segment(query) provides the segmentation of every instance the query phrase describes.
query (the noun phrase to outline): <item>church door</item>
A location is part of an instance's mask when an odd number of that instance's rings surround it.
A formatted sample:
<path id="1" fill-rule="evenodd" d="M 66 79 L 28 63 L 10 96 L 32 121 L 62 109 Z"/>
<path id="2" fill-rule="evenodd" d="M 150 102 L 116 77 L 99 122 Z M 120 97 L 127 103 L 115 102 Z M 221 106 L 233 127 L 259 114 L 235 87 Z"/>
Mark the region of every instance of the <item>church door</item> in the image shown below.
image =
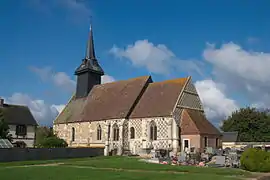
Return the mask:
<path id="1" fill-rule="evenodd" d="M 123 149 L 125 150 L 129 150 L 129 140 L 128 137 L 129 139 L 128 126 L 128 122 L 126 119 L 123 123 Z"/>

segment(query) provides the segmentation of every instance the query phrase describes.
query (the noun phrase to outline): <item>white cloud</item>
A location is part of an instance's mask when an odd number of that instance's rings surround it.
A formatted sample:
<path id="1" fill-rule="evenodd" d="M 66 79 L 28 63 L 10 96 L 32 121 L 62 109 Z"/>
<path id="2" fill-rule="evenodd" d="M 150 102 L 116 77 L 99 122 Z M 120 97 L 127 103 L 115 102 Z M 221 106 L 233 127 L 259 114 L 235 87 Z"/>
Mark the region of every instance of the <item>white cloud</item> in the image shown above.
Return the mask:
<path id="1" fill-rule="evenodd" d="M 75 90 L 76 85 L 76 81 L 74 80 L 64 72 L 54 72 L 52 68 L 50 67 L 45 67 L 43 68 L 33 67 L 33 66 L 29 69 L 40 77 L 42 81 L 46 82 L 50 82 L 54 84 L 55 86 L 60 88 L 69 92 L 74 92 Z M 105 75 L 101 77 L 101 84 L 115 81 L 114 77 L 113 77 L 109 75 Z"/>
<path id="2" fill-rule="evenodd" d="M 56 86 L 64 90 L 69 92 L 73 92 L 76 86 L 76 82 L 72 79 L 64 72 L 54 72 L 52 68 L 50 67 L 39 68 L 37 67 L 32 66 L 31 68 L 30 66 L 30 70 L 35 73 L 45 82 L 51 82 Z"/>
<path id="3" fill-rule="evenodd" d="M 52 79 L 55 85 L 62 88 L 67 90 L 71 92 L 74 91 L 76 84 L 76 82 L 69 77 L 66 73 L 62 72 L 58 72 L 53 75 L 52 74 Z"/>
<path id="4" fill-rule="evenodd" d="M 132 45 L 130 45 L 123 49 L 114 46 L 109 52 L 119 58 L 125 58 L 129 60 L 134 66 L 139 67 L 145 67 L 149 71 L 158 74 L 166 74 L 173 71 L 174 69 L 178 71 L 194 71 L 202 75 L 200 68 L 196 65 L 200 62 L 196 61 L 186 60 L 181 60 L 175 56 L 175 54 L 164 45 L 162 44 L 155 45 L 147 40 L 138 40 Z M 238 107 L 235 101 L 226 97 L 224 91 L 226 88 L 226 84 L 218 84 L 211 80 L 203 80 L 201 81 L 196 81 L 195 85 L 202 100 L 205 110 L 207 117 L 211 120 L 220 120 L 228 115 L 233 111 L 237 109 Z"/>
<path id="5" fill-rule="evenodd" d="M 63 104 L 49 104 L 47 103 L 43 100 L 39 99 L 35 99 L 28 95 L 23 93 L 14 93 L 12 96 L 4 98 L 6 102 L 7 103 L 28 106 L 39 125 L 52 125 L 53 120 L 54 120 L 59 113 L 64 109 L 65 105 Z M 37 74 L 44 81 L 48 81 L 54 83 L 56 86 L 73 92 L 75 89 L 75 81 L 70 78 L 66 73 L 62 72 L 56 72 L 54 73 L 51 68 L 48 67 L 42 68 L 31 67 L 31 70 Z M 108 75 L 104 75 L 102 78 L 102 83 L 106 83 L 116 81 L 113 77 Z"/>
<path id="6" fill-rule="evenodd" d="M 226 96 L 222 90 L 223 84 L 218 84 L 213 81 L 214 80 L 207 79 L 209 80 L 204 80 L 195 82 L 195 86 L 202 101 L 206 115 L 210 120 L 218 120 L 218 121 L 228 116 L 229 115 L 238 108 L 238 106 L 234 100 L 230 99 Z"/>
<path id="7" fill-rule="evenodd" d="M 65 105 L 64 104 L 56 105 L 55 106 L 54 104 L 50 106 L 54 108 L 55 108 L 60 114 L 65 107 Z"/>
<path id="8" fill-rule="evenodd" d="M 102 84 L 107 83 L 114 82 L 115 81 L 114 77 L 107 75 L 103 75 L 101 78 L 101 82 Z"/>
<path id="9" fill-rule="evenodd" d="M 65 106 L 63 105 L 51 105 L 47 104 L 44 100 L 36 99 L 31 98 L 29 95 L 21 93 L 14 93 L 12 96 L 5 98 L 6 103 L 18 105 L 23 105 L 28 106 L 28 107 L 39 125 L 52 125 L 52 123 L 55 118 L 62 109 Z"/>
<path id="10" fill-rule="evenodd" d="M 203 55 L 204 59 L 213 65 L 213 76 L 215 77 L 216 81 L 227 85 L 227 91 L 234 92 L 234 94 L 239 92 L 241 96 L 243 96 L 248 103 L 247 105 L 251 104 L 262 107 L 262 106 L 266 107 L 270 105 L 270 73 L 269 69 L 270 65 L 270 53 L 259 52 L 249 51 L 245 50 L 240 46 L 231 42 L 232 43 L 223 44 L 219 49 L 214 46 L 209 46 L 204 50 Z"/>
<path id="11" fill-rule="evenodd" d="M 155 45 L 147 40 L 137 40 L 134 44 L 130 45 L 123 49 L 119 48 L 115 45 L 111 48 L 109 52 L 114 55 L 118 58 L 124 58 L 130 61 L 136 67 L 144 67 L 150 72 L 158 74 L 168 74 L 175 70 L 190 71 L 194 71 L 198 73 L 201 73 L 200 69 L 197 65 L 198 62 L 183 60 L 176 58 L 175 54 L 170 50 L 163 44 Z"/>
<path id="12" fill-rule="evenodd" d="M 223 44 L 220 49 L 217 49 L 213 46 L 208 46 L 203 54 L 204 58 L 209 62 L 214 65 L 215 68 L 218 68 L 238 76 L 242 78 L 242 79 L 254 81 L 259 81 L 263 83 L 270 82 L 269 78 L 270 74 L 269 68 L 270 66 L 270 54 L 261 52 L 250 52 L 243 50 L 240 46 L 233 43 L 229 43 L 227 44 Z"/>

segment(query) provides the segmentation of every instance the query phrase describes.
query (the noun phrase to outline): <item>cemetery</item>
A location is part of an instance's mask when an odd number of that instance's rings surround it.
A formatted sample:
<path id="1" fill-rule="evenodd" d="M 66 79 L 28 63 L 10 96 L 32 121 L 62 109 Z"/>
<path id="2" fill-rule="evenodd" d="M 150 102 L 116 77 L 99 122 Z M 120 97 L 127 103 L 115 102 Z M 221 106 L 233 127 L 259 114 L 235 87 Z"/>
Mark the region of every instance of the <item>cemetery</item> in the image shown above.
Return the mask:
<path id="1" fill-rule="evenodd" d="M 250 148 L 253 149 L 259 149 L 264 151 L 268 151 L 268 149 L 263 146 L 257 148 L 255 144 L 254 146 L 250 144 L 245 147 L 241 148 L 236 148 L 214 149 L 210 147 L 205 148 L 204 152 L 202 153 L 197 152 L 193 151 L 188 151 L 182 152 L 176 155 L 174 153 L 163 150 L 156 151 L 152 150 L 150 154 L 150 158 L 146 159 L 142 159 L 142 161 L 148 162 L 150 163 L 165 164 L 181 166 L 190 166 L 219 167 L 240 168 L 241 165 L 240 160 L 242 153 L 246 150 Z"/>

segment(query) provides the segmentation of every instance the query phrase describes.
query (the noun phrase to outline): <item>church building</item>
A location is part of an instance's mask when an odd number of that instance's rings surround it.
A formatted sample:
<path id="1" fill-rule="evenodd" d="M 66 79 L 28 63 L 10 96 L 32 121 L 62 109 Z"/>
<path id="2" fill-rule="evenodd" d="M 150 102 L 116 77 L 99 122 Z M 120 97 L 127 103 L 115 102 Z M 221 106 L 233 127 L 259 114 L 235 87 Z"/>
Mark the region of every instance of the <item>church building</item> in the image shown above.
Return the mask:
<path id="1" fill-rule="evenodd" d="M 220 147 L 221 143 L 220 141 L 221 137 L 219 130 L 215 127 L 206 119 L 200 98 L 190 76 L 181 78 L 168 80 L 160 82 L 153 82 L 151 76 L 145 76 L 124 80 L 109 83 L 101 84 L 101 77 L 105 74 L 95 55 L 93 36 L 93 29 L 90 27 L 89 37 L 85 57 L 75 72 L 77 79 L 76 92 L 74 93 L 65 107 L 55 120 L 53 127 L 56 134 L 67 142 L 70 147 L 104 147 L 104 156 L 114 152 L 121 156 L 125 152 L 129 152 L 133 154 L 144 154 L 148 152 L 152 149 L 157 150 L 163 149 L 172 151 L 176 153 L 181 151 L 193 149 L 197 151 L 201 151 L 206 147 L 211 147 L 215 148 Z"/>

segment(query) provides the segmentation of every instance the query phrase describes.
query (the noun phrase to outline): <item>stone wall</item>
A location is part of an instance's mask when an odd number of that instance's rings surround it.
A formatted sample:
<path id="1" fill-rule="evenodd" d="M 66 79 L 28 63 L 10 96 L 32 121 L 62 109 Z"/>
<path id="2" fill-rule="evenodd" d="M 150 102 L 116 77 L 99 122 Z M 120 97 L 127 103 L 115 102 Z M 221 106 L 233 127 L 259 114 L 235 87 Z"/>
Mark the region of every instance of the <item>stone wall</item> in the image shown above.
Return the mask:
<path id="1" fill-rule="evenodd" d="M 105 133 L 106 125 L 105 121 L 96 121 L 94 122 L 88 122 L 76 123 L 62 124 L 58 124 L 53 126 L 54 131 L 57 135 L 59 137 L 63 139 L 68 143 L 69 147 L 104 147 L 105 139 Z M 97 128 L 100 124 L 102 131 L 102 138 L 101 140 L 97 140 Z M 76 140 L 72 141 L 72 128 L 76 129 L 75 130 L 75 139 Z"/>
<path id="2" fill-rule="evenodd" d="M 157 117 L 153 118 L 131 119 L 129 121 L 129 129 L 134 126 L 135 132 L 135 137 L 134 139 L 130 139 L 130 130 L 129 133 L 129 145 L 130 149 L 133 154 L 139 154 L 144 153 L 143 149 L 151 148 L 152 147 L 155 149 L 172 149 L 173 147 L 173 128 L 174 122 L 173 118 L 169 117 Z M 153 122 L 157 125 L 157 140 L 151 141 L 150 138 L 150 123 Z"/>
<path id="3" fill-rule="evenodd" d="M 79 158 L 88 157 L 103 156 L 104 152 L 104 148 L 50 148 L 52 149 L 46 148 L 21 148 L 1 149 L 0 147 L 0 162 L 22 161 L 39 160 L 61 159 L 70 158 Z"/>

